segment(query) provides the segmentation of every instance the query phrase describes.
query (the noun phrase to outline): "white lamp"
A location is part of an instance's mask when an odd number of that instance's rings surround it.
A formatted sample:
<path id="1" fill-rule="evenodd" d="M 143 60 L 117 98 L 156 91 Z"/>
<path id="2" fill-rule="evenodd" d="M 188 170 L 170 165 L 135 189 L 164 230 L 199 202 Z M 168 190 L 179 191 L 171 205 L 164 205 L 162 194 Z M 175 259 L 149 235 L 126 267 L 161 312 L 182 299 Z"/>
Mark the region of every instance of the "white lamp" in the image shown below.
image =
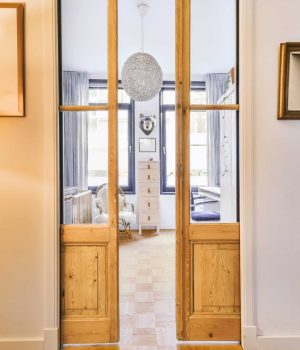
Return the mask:
<path id="1" fill-rule="evenodd" d="M 123 88 L 130 97 L 137 101 L 146 101 L 151 99 L 159 93 L 162 85 L 162 71 L 160 66 L 154 57 L 148 53 L 144 53 L 144 16 L 148 13 L 149 7 L 148 3 L 144 0 L 143 1 L 139 0 L 137 3 L 137 8 L 141 17 L 141 52 L 138 52 L 130 56 L 125 63 L 122 70 L 122 80 Z"/>

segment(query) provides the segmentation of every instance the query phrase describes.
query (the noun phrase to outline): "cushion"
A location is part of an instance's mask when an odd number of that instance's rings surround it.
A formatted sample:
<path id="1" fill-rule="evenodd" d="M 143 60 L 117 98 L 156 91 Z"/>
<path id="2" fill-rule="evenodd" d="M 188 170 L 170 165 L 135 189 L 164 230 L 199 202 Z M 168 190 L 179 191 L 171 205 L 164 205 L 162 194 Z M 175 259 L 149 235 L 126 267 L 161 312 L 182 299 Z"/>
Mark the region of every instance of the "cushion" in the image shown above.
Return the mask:
<path id="1" fill-rule="evenodd" d="M 136 223 L 136 214 L 132 212 L 126 211 L 121 211 L 119 214 L 119 218 L 122 218 L 123 219 L 132 226 L 133 225 Z"/>
<path id="2" fill-rule="evenodd" d="M 192 220 L 197 221 L 219 221 L 220 219 L 220 213 L 213 211 L 209 211 L 203 212 L 195 211 L 191 213 L 191 216 Z"/>

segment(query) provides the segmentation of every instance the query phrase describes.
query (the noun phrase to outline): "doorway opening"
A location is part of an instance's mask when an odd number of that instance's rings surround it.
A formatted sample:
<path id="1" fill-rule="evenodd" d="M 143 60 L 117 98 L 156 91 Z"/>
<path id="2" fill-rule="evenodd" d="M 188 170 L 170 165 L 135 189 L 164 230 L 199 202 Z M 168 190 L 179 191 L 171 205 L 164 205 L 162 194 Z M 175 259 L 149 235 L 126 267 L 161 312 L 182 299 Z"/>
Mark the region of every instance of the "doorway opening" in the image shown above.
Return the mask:
<path id="1" fill-rule="evenodd" d="M 120 344 L 125 346 L 143 346 L 174 347 L 177 339 L 192 340 L 240 340 L 240 311 L 238 197 L 238 128 L 237 0 L 208 2 L 196 0 L 133 1 L 125 0 L 94 0 L 87 3 L 83 0 L 60 0 L 61 56 L 61 112 L 60 116 L 61 136 L 62 228 L 63 242 L 61 258 L 62 275 L 62 343 L 97 343 L 118 341 L 120 324 Z M 148 99 L 143 96 L 151 89 L 146 84 L 142 91 L 133 91 L 145 77 L 137 74 L 134 81 L 127 78 L 123 68 L 131 54 L 149 52 L 161 69 L 161 83 L 158 91 Z M 226 334 L 222 331 L 225 322 L 231 322 L 232 330 Z M 148 9 L 141 14 L 141 6 Z"/>

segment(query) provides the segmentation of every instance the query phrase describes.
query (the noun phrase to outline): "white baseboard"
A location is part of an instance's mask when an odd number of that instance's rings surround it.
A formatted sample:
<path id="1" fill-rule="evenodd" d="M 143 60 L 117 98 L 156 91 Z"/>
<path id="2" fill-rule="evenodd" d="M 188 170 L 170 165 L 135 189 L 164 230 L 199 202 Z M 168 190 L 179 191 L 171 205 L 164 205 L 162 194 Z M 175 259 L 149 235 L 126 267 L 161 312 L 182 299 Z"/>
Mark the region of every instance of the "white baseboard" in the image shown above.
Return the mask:
<path id="1" fill-rule="evenodd" d="M 59 333 L 59 329 L 57 328 L 45 328 L 44 331 L 44 346 L 43 350 L 59 350 L 60 346 Z"/>
<path id="2" fill-rule="evenodd" d="M 258 350 L 299 350 L 300 348 L 300 335 L 298 336 L 258 336 L 257 338 Z"/>
<path id="3" fill-rule="evenodd" d="M 243 346 L 244 350 L 258 350 L 257 343 L 257 335 L 256 326 L 252 325 L 250 326 L 244 326 L 243 329 Z"/>
<path id="4" fill-rule="evenodd" d="M 0 339 L 0 350 L 43 350 L 44 348 L 44 343 L 43 339 L 37 338 L 33 338 L 35 339 Z"/>

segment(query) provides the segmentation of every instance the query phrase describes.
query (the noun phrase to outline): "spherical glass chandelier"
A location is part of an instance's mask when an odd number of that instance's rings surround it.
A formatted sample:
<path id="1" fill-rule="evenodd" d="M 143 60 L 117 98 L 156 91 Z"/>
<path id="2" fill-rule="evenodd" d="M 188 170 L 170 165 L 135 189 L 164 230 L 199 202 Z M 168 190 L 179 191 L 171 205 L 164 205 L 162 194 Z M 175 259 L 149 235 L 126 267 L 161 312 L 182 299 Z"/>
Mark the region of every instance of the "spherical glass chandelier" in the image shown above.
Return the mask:
<path id="1" fill-rule="evenodd" d="M 149 7 L 145 2 L 138 3 L 138 10 L 140 14 L 142 27 L 141 29 L 142 47 L 141 52 L 135 53 L 128 58 L 125 63 L 122 70 L 122 85 L 127 94 L 133 99 L 137 101 L 147 101 L 155 97 L 160 91 L 162 84 L 162 71 L 160 66 L 154 57 L 148 53 L 144 53 L 143 34 L 143 19 L 147 12 Z"/>

